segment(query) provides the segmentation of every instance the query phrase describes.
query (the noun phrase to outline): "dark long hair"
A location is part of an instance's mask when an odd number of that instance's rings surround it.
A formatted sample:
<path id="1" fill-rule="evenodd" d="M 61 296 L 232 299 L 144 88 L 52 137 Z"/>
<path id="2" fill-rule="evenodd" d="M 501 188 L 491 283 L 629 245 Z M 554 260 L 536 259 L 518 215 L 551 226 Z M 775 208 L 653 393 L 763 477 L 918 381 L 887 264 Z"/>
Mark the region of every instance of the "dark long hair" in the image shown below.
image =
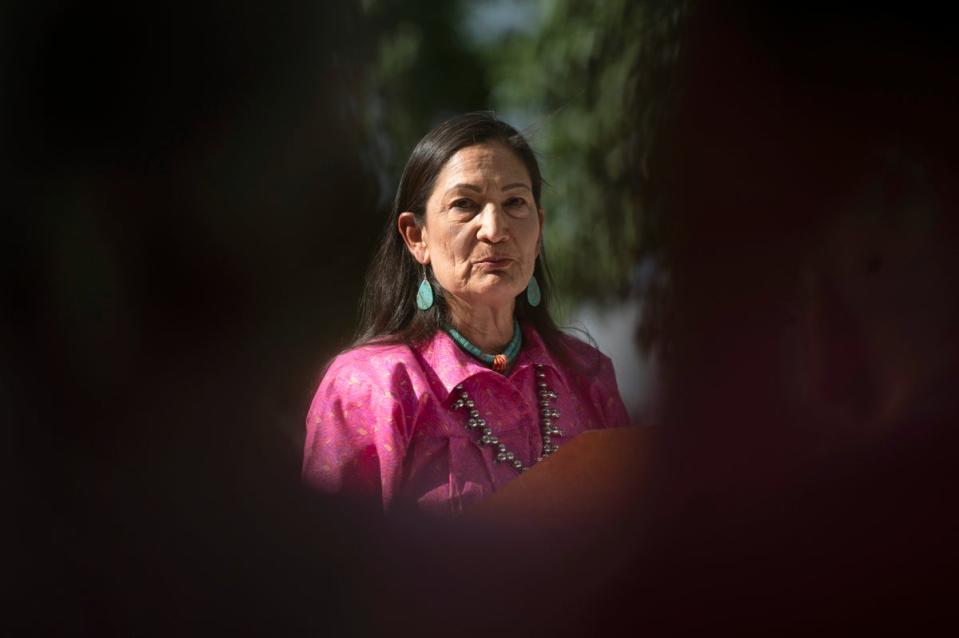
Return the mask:
<path id="1" fill-rule="evenodd" d="M 360 320 L 353 346 L 371 343 L 401 343 L 414 347 L 429 339 L 451 321 L 448 306 L 430 267 L 425 268 L 425 273 L 436 292 L 434 304 L 428 311 L 417 310 L 414 302 L 424 271 L 408 250 L 397 228 L 398 216 L 407 211 L 414 213 L 418 225 L 425 223 L 426 203 L 431 194 L 438 174 L 449 159 L 462 148 L 486 142 L 500 142 L 512 149 L 524 164 L 529 174 L 535 203 L 539 209 L 543 181 L 535 154 L 521 134 L 490 112 L 472 112 L 449 119 L 432 130 L 416 145 L 404 169 L 396 196 L 377 251 L 367 274 L 360 309 Z M 516 297 L 515 316 L 521 321 L 532 325 L 539 333 L 550 350 L 563 360 L 568 360 L 561 333 L 549 313 L 551 283 L 544 251 L 540 250 L 533 270 L 542 291 L 542 301 L 536 308 L 528 304 L 524 293 Z"/>

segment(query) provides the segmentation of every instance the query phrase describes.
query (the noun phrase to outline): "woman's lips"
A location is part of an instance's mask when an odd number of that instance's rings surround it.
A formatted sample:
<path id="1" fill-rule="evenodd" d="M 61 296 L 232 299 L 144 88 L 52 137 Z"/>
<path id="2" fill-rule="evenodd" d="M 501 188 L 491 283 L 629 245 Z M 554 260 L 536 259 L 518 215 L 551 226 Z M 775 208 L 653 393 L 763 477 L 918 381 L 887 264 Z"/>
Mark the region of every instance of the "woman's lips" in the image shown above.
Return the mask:
<path id="1" fill-rule="evenodd" d="M 476 261 L 474 265 L 494 270 L 508 267 L 512 261 L 512 259 L 504 257 L 497 257 L 493 258 L 488 258 Z"/>

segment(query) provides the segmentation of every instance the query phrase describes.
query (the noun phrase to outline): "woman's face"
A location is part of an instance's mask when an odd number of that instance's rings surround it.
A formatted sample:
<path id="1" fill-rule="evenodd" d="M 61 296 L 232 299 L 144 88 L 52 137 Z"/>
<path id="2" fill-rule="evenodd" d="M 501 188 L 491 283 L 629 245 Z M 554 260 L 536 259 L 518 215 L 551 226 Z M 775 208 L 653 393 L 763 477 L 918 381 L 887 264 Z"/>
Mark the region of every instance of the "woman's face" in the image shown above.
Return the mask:
<path id="1" fill-rule="evenodd" d="M 437 176 L 433 191 L 427 202 L 426 218 L 421 233 L 421 251 L 413 251 L 419 262 L 431 264 L 435 277 L 448 294 L 468 306 L 475 305 L 503 306 L 510 304 L 526 287 L 534 269 L 542 227 L 542 214 L 533 197 L 531 180 L 524 164 L 514 152 L 501 142 L 479 144 L 461 149 L 450 158 Z"/>

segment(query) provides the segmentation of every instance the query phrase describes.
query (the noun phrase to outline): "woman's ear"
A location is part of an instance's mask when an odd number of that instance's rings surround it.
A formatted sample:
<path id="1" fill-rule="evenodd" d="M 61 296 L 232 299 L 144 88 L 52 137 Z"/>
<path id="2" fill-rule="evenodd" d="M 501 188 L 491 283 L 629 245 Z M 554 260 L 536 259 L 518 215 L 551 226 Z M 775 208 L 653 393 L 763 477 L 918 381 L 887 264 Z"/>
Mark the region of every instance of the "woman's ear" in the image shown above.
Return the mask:
<path id="1" fill-rule="evenodd" d="M 400 213 L 398 217 L 397 226 L 398 230 L 408 249 L 418 263 L 425 265 L 430 263 L 428 244 L 428 238 L 425 226 L 420 226 L 417 222 L 415 214 L 409 211 Z"/>

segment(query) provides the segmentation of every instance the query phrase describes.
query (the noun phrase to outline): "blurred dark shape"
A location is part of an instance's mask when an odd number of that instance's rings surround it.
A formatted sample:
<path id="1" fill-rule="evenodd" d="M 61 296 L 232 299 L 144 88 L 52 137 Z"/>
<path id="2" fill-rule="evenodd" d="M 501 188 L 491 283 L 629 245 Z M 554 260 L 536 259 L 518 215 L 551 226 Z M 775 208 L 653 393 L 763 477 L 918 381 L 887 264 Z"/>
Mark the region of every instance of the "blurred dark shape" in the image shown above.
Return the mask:
<path id="1" fill-rule="evenodd" d="M 652 169 L 664 203 L 670 286 L 664 337 L 665 396 L 662 449 L 656 452 L 657 494 L 642 505 L 645 521 L 637 556 L 607 590 L 618 594 L 597 613 L 602 619 L 636 618 L 636 627 L 697 631 L 723 626 L 779 632 L 818 630 L 917 629 L 950 619 L 950 579 L 957 565 L 955 494 L 959 413 L 955 382 L 959 360 L 959 264 L 954 247 L 957 236 L 957 85 L 955 44 L 938 12 L 907 6 L 843 9 L 820 3 L 702 3 L 687 36 L 678 107 Z"/>
<path id="2" fill-rule="evenodd" d="M 355 318 L 355 301 L 378 226 L 373 181 L 358 160 L 364 132 L 357 107 L 369 42 L 354 2 L 137 4 L 59 2 L 6 4 L 2 10 L 3 164 L 7 185 L 2 243 L 2 310 L 0 378 L 7 423 L 13 426 L 8 485 L 13 486 L 14 560 L 11 598 L 29 632 L 80 635 L 181 634 L 201 624 L 205 630 L 300 631 L 363 625 L 352 598 L 339 587 L 365 529 L 298 488 L 303 415 L 324 360 L 344 345 Z"/>

